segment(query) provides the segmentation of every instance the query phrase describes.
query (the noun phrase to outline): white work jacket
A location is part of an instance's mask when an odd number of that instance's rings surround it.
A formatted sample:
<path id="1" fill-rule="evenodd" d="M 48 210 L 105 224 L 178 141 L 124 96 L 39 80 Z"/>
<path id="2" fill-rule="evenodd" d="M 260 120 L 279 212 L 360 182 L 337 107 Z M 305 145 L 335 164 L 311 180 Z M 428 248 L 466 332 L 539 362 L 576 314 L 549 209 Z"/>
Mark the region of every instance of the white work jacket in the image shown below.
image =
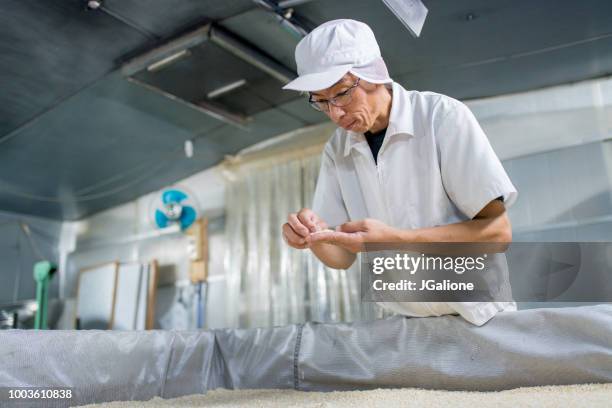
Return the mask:
<path id="1" fill-rule="evenodd" d="M 470 220 L 492 200 L 502 196 L 507 209 L 516 201 L 517 192 L 477 121 L 467 106 L 453 98 L 432 92 L 407 91 L 399 84 L 393 82 L 391 114 L 385 137 L 375 162 L 368 143 L 363 134 L 338 128 L 325 146 L 312 207 L 314 211 L 330 226 L 336 226 L 351 220 L 374 218 L 400 229 L 414 229 L 438 226 Z M 400 314 L 423 317 L 458 313 L 472 323 L 482 325 L 501 310 L 517 310 L 514 302 L 463 303 L 421 302 L 380 303 L 380 305 Z"/>

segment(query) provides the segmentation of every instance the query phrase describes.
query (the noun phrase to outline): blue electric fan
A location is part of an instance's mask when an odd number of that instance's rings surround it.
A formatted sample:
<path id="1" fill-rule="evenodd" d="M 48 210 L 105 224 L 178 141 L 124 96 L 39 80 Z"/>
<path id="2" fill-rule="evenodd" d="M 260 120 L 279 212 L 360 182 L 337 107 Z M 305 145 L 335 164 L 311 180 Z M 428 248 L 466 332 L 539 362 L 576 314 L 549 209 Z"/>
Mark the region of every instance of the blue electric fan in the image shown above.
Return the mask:
<path id="1" fill-rule="evenodd" d="M 163 191 L 161 198 L 162 199 L 163 207 L 155 210 L 155 222 L 158 228 L 165 228 L 173 224 L 179 224 L 182 231 L 190 227 L 195 221 L 197 217 L 197 212 L 193 205 L 188 205 L 192 200 L 189 195 L 182 191 L 177 189 L 170 189 Z"/>

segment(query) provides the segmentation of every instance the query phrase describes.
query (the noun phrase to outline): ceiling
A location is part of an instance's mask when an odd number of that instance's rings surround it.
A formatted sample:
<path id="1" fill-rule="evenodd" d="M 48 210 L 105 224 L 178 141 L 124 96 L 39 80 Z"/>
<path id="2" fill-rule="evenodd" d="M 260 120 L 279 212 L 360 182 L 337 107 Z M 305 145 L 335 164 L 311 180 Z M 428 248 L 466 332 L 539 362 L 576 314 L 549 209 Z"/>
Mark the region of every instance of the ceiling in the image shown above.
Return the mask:
<path id="1" fill-rule="evenodd" d="M 296 71 L 292 51 L 300 38 L 279 24 L 276 15 L 250 0 L 105 0 L 102 9 L 90 10 L 80 0 L 3 0 L 0 9 L 0 210 L 73 221 L 131 200 L 219 163 L 225 156 L 260 141 L 291 130 L 324 121 L 323 115 L 309 108 L 300 94 L 280 90 L 282 82 L 212 41 L 204 40 L 189 48 L 189 55 L 157 71 L 142 70 L 125 75 L 125 67 L 174 43 L 209 24 L 288 74 Z M 294 19 L 307 28 L 335 18 L 351 18 L 367 22 L 375 32 L 392 77 L 407 88 L 440 92 L 462 100 L 511 93 L 612 74 L 612 2 L 605 0 L 566 1 L 552 0 L 424 0 L 429 12 L 420 38 L 414 39 L 380 0 L 311 0 L 294 6 Z M 243 86 L 218 97 L 208 97 L 210 92 L 236 80 L 244 80 Z M 186 139 L 194 142 L 194 156 L 188 159 L 182 150 Z M 240 119 L 236 122 L 217 115 L 218 110 Z"/>

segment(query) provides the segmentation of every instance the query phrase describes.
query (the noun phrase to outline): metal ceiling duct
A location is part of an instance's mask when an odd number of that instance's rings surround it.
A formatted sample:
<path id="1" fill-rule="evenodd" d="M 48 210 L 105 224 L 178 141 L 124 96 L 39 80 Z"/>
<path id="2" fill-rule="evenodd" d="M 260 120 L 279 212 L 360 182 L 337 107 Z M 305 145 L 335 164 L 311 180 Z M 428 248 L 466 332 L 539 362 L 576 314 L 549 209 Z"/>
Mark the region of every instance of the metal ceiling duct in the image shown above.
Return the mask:
<path id="1" fill-rule="evenodd" d="M 235 56 L 267 73 L 284 84 L 288 83 L 296 77 L 296 73 L 283 66 L 275 61 L 250 47 L 233 35 L 221 28 L 216 26 L 210 28 L 210 40 Z"/>
<path id="2" fill-rule="evenodd" d="M 128 81 L 174 101 L 180 104 L 185 105 L 202 112 L 209 116 L 225 123 L 230 124 L 244 130 L 248 130 L 247 126 L 251 119 L 242 115 L 226 111 L 220 107 L 214 106 L 205 102 L 192 103 L 160 89 L 152 85 L 143 82 L 135 78 L 127 77 Z"/>
<path id="3" fill-rule="evenodd" d="M 163 96 L 198 110 L 216 119 L 245 130 L 250 118 L 244 115 L 230 111 L 206 101 L 191 102 L 139 79 L 132 77 L 145 70 L 152 72 L 158 71 L 174 63 L 191 55 L 190 49 L 209 41 L 242 60 L 264 72 L 284 84 L 290 82 L 296 74 L 271 58 L 250 46 L 233 34 L 222 28 L 207 24 L 129 61 L 121 67 L 121 74 L 131 82 Z"/>
<path id="4" fill-rule="evenodd" d="M 211 25 L 207 24 L 167 43 L 129 61 L 121 67 L 121 73 L 127 77 L 131 76 L 155 64 L 163 61 L 200 44 L 208 40 L 209 32 Z"/>

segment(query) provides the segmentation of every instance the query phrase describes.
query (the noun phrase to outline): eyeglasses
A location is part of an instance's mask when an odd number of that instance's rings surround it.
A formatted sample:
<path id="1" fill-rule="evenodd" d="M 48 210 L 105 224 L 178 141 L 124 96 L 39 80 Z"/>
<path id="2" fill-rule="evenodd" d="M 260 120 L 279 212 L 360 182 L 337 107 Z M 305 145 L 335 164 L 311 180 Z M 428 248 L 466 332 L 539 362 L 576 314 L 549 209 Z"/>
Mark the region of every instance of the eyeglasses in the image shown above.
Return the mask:
<path id="1" fill-rule="evenodd" d="M 359 85 L 360 78 L 357 78 L 356 82 L 349 88 L 345 91 L 340 93 L 333 97 L 328 100 L 313 100 L 310 94 L 309 100 L 309 104 L 316 110 L 323 112 L 329 112 L 329 104 L 338 107 L 343 107 L 348 105 L 352 102 L 351 95 L 351 91 Z"/>

